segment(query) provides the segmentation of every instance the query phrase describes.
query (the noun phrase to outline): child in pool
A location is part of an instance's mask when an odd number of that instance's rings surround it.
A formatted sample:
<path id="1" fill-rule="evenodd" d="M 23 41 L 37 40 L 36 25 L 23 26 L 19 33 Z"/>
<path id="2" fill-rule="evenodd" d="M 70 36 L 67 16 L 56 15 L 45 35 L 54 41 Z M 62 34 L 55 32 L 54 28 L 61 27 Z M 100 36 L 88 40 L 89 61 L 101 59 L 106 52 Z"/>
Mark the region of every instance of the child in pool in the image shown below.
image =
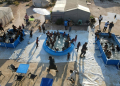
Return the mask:
<path id="1" fill-rule="evenodd" d="M 115 51 L 115 47 L 113 43 L 112 44 L 110 47 L 112 47 L 112 51 Z"/>

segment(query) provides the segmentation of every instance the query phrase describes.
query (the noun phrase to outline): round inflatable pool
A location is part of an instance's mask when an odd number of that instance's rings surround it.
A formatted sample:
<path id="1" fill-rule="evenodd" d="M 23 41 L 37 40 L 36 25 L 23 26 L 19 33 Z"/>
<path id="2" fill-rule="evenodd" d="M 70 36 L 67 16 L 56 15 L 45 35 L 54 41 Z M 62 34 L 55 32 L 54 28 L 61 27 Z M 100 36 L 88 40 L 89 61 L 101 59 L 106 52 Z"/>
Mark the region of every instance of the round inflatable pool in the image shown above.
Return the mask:
<path id="1" fill-rule="evenodd" d="M 68 33 L 67 35 L 66 33 L 64 37 L 62 36 L 64 33 L 63 32 L 59 32 L 60 34 L 60 38 L 58 38 L 60 39 L 56 38 L 56 42 L 54 43 L 54 47 L 48 46 L 46 43 L 47 39 L 48 40 L 47 36 L 43 44 L 43 47 L 46 52 L 52 55 L 56 56 L 60 56 L 65 55 L 71 52 L 74 48 L 74 44 L 72 43 L 70 43 L 69 47 L 64 48 L 64 51 L 63 48 L 65 46 L 65 42 L 67 39 Z M 54 49 L 58 48 L 57 49 L 57 50 Z M 52 38 L 52 37 L 51 36 L 51 38 Z M 70 38 L 70 40 L 71 40 L 71 39 Z"/>

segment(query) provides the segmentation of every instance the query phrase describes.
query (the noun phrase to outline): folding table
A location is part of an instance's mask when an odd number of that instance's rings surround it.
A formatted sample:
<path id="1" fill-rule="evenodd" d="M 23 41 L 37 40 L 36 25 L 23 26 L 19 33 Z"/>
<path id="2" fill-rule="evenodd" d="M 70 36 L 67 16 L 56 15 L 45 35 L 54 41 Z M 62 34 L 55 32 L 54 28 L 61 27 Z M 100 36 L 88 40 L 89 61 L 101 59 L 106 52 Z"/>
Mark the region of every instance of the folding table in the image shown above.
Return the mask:
<path id="1" fill-rule="evenodd" d="M 52 86 L 53 83 L 53 79 L 47 78 L 42 78 L 40 86 Z"/>
<path id="2" fill-rule="evenodd" d="M 28 70 L 29 66 L 29 64 L 20 64 L 16 72 L 18 73 L 22 73 L 26 74 Z"/>

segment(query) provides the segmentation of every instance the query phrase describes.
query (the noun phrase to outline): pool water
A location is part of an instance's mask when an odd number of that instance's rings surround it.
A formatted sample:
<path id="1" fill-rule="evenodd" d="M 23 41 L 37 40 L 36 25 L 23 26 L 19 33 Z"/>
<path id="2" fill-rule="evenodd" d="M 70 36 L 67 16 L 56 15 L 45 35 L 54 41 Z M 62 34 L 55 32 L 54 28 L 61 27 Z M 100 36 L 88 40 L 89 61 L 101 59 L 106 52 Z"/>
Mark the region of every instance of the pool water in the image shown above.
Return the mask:
<path id="1" fill-rule="evenodd" d="M 115 60 L 120 60 L 120 51 L 119 53 L 116 49 L 117 44 L 113 38 L 112 37 L 110 38 L 107 36 L 100 36 L 100 43 L 102 43 L 102 45 L 101 45 L 104 50 L 104 46 L 106 42 L 108 46 L 108 49 L 106 50 L 110 50 L 112 55 L 111 55 L 110 59 Z M 112 43 L 113 43 L 115 47 L 115 51 L 112 51 L 112 46 L 111 48 Z"/>
<path id="2" fill-rule="evenodd" d="M 56 40 L 53 47 L 52 47 L 51 43 L 48 47 L 51 48 L 52 50 L 56 50 L 54 49 L 56 48 L 60 49 L 57 51 L 62 51 L 62 49 L 64 46 L 65 41 L 67 40 L 67 36 L 65 34 L 64 38 L 61 33 L 60 36 L 60 37 L 59 39 L 57 35 Z M 54 36 L 52 36 L 52 40 L 54 40 Z M 65 49 L 67 49 L 66 47 Z M 48 41 L 49 41 L 49 40 L 48 39 Z"/>

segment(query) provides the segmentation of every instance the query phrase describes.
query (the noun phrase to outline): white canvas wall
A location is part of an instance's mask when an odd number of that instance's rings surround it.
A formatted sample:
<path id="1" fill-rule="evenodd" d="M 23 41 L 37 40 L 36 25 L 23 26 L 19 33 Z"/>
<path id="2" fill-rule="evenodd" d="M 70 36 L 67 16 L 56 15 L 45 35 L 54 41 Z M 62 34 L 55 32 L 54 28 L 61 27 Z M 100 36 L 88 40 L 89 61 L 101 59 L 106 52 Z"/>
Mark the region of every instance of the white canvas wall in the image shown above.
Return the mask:
<path id="1" fill-rule="evenodd" d="M 3 27 L 10 22 L 11 22 L 14 17 L 13 18 L 13 14 L 12 11 L 10 7 L 0 7 L 0 23 L 2 23 Z"/>

